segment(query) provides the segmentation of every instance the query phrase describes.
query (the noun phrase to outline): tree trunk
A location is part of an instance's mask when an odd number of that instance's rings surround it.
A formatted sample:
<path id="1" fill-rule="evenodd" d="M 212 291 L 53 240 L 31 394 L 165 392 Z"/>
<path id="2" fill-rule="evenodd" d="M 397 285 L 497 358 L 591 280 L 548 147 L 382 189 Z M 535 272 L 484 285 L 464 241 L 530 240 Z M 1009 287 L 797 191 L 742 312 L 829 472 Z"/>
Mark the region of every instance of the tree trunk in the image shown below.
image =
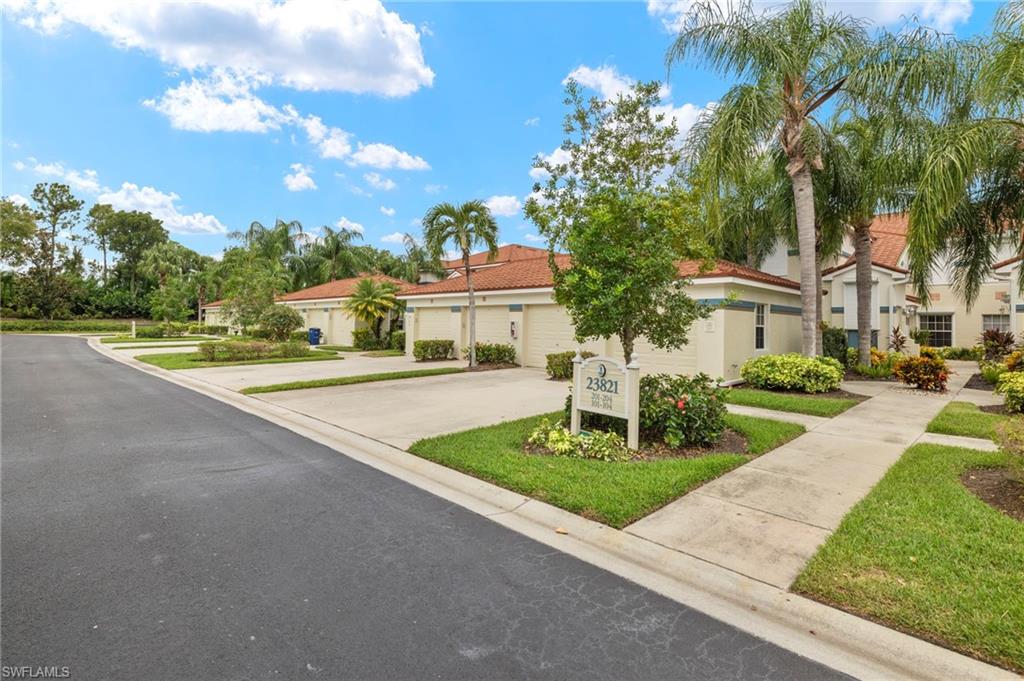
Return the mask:
<path id="1" fill-rule="evenodd" d="M 475 298 L 470 265 L 469 260 L 469 251 L 464 251 L 463 258 L 467 283 L 469 310 L 469 366 L 472 368 L 477 366 L 476 354 L 475 311 Z"/>
<path id="2" fill-rule="evenodd" d="M 819 296 L 815 276 L 815 242 L 815 213 L 811 170 L 805 162 L 790 175 L 793 187 L 797 227 L 800 264 L 801 318 L 802 353 L 806 356 L 817 355 L 816 300 Z"/>
<path id="3" fill-rule="evenodd" d="M 107 261 L 107 250 L 106 239 L 101 240 L 101 245 L 103 256 L 103 281 L 105 287 L 107 284 L 108 264 Z"/>
<path id="4" fill-rule="evenodd" d="M 872 315 L 871 304 L 872 283 L 870 221 L 859 221 L 854 227 L 854 249 L 856 264 L 856 282 L 858 349 L 859 363 L 870 367 L 871 361 L 871 319 Z"/>
<path id="5" fill-rule="evenodd" d="M 815 272 L 816 302 L 815 307 L 816 349 L 816 355 L 824 355 L 823 340 L 823 301 L 821 293 L 823 288 L 822 281 L 822 259 L 821 236 L 820 230 L 816 230 L 815 257 Z"/>
<path id="6" fill-rule="evenodd" d="M 632 361 L 635 342 L 635 336 L 632 329 L 625 329 L 620 332 L 620 338 L 623 350 L 625 362 L 627 366 Z"/>

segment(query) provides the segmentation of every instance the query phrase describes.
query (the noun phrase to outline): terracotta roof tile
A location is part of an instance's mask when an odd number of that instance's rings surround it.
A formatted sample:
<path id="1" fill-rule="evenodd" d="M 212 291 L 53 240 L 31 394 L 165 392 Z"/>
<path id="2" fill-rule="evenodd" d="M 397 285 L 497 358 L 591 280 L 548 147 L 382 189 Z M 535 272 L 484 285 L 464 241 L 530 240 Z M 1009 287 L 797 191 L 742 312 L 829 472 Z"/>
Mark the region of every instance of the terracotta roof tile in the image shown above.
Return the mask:
<path id="1" fill-rule="evenodd" d="M 872 242 L 872 261 L 873 265 L 901 273 L 908 273 L 899 264 L 906 246 L 909 217 L 904 213 L 877 215 L 870 227 Z M 822 274 L 828 274 L 844 268 L 855 263 L 855 258 L 852 254 L 843 262 L 833 267 L 823 270 Z"/>
<path id="2" fill-rule="evenodd" d="M 508 244 L 498 248 L 497 254 L 493 260 L 488 260 L 487 252 L 474 253 L 470 255 L 470 268 L 535 258 L 546 255 L 546 249 L 518 244 Z M 463 266 L 461 259 L 442 260 L 442 266 L 448 269 L 457 269 Z"/>
<path id="3" fill-rule="evenodd" d="M 546 256 L 506 263 L 499 266 L 476 271 L 473 275 L 474 290 L 481 292 L 485 291 L 544 288 L 553 286 L 553 278 Z M 791 280 L 723 260 L 713 261 L 713 266 L 709 271 L 700 272 L 703 261 L 681 261 L 678 266 L 680 275 L 697 279 L 716 277 L 734 277 L 799 290 L 799 283 Z M 401 292 L 400 297 L 463 292 L 467 290 L 465 277 L 454 277 L 437 282 L 417 286 Z M 570 256 L 558 254 L 556 261 L 559 267 L 570 266 Z"/>
<path id="4" fill-rule="evenodd" d="M 389 282 L 398 286 L 401 292 L 413 287 L 411 283 L 382 274 L 373 274 L 332 281 L 279 296 L 276 300 L 282 302 L 305 300 L 345 298 L 351 296 L 358 282 L 363 279 L 368 277 L 380 282 Z"/>

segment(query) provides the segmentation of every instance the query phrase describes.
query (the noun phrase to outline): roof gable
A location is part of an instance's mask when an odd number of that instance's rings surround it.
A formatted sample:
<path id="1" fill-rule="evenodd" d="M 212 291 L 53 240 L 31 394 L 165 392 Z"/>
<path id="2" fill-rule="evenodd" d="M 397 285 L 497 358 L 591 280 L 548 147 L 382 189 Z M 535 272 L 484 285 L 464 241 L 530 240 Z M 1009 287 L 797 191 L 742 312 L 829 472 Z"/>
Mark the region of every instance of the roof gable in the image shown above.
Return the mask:
<path id="1" fill-rule="evenodd" d="M 315 286 L 281 295 L 275 299 L 279 302 L 288 302 L 304 300 L 334 299 L 351 297 L 359 281 L 369 278 L 379 282 L 388 282 L 398 286 L 399 290 L 403 291 L 413 287 L 411 283 L 382 274 L 372 274 L 331 281 Z"/>

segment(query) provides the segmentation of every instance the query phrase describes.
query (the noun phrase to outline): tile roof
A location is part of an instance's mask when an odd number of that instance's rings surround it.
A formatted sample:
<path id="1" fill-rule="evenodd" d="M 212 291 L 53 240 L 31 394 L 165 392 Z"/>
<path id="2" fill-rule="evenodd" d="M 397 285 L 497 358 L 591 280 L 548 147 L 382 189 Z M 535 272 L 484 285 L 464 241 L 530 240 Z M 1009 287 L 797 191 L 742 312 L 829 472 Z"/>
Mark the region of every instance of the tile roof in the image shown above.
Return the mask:
<path id="1" fill-rule="evenodd" d="M 877 214 L 870 227 L 872 242 L 872 264 L 879 267 L 902 273 L 908 273 L 899 264 L 906 245 L 909 217 L 906 213 Z M 844 262 L 823 270 L 822 274 L 828 274 L 837 271 L 855 263 L 855 256 L 851 255 Z"/>
<path id="2" fill-rule="evenodd" d="M 497 254 L 493 260 L 488 260 L 488 255 L 486 251 L 470 255 L 470 268 L 489 265 L 535 258 L 546 255 L 546 249 L 518 244 L 507 244 L 498 248 Z M 449 270 L 461 268 L 463 264 L 461 259 L 442 260 L 442 266 Z"/>
<path id="3" fill-rule="evenodd" d="M 485 291 L 546 288 L 553 286 L 553 277 L 546 256 L 506 263 L 495 267 L 479 270 L 473 274 L 474 290 L 481 292 Z M 724 260 L 716 260 L 710 270 L 700 272 L 703 261 L 681 261 L 678 265 L 680 275 L 696 279 L 716 277 L 732 277 L 799 290 L 798 282 Z M 437 282 L 417 286 L 403 291 L 399 297 L 463 292 L 467 290 L 465 277 L 454 277 Z M 570 255 L 556 255 L 556 261 L 559 267 L 569 267 Z"/>
<path id="4" fill-rule="evenodd" d="M 282 295 L 276 298 L 277 302 L 284 302 L 305 300 L 347 298 L 351 296 L 358 282 L 365 278 L 370 278 L 380 282 L 389 282 L 398 286 L 401 292 L 413 287 L 411 283 L 382 274 L 372 274 L 337 280 Z"/>

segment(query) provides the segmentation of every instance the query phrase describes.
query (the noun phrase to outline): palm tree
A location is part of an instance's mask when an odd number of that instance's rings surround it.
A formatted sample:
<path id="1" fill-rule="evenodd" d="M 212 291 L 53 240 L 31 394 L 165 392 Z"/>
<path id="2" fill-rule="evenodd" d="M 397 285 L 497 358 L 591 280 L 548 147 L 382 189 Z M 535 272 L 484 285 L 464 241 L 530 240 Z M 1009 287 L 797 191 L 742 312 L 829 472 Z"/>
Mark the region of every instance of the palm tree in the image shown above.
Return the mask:
<path id="1" fill-rule="evenodd" d="M 298 248 L 297 244 L 299 236 L 303 233 L 303 228 L 300 222 L 296 220 L 286 222 L 277 218 L 274 227 L 268 228 L 258 221 L 253 221 L 245 232 L 236 231 L 229 234 L 230 238 L 242 240 L 245 245 L 261 256 L 269 260 L 281 262 L 290 254 L 297 252 Z"/>
<path id="2" fill-rule="evenodd" d="M 334 229 L 324 225 L 323 234 L 312 249 L 322 260 L 323 277 L 329 281 L 333 281 L 342 276 L 352 276 L 358 269 L 357 257 L 352 249 L 352 242 L 356 239 L 362 239 L 362 234 L 356 231 L 344 228 Z"/>
<path id="3" fill-rule="evenodd" d="M 929 47 L 934 38 L 925 31 L 901 37 L 884 36 L 872 41 L 863 21 L 839 14 L 827 15 L 816 0 L 797 0 L 778 12 L 757 13 L 749 2 L 737 4 L 700 0 L 691 7 L 665 59 L 669 65 L 694 58 L 705 62 L 723 76 L 747 78 L 730 89 L 703 122 L 692 130 L 709 176 L 726 177 L 730 171 L 761 150 L 777 145 L 785 155 L 792 191 L 801 270 L 802 348 L 805 355 L 818 354 L 816 311 L 821 299 L 816 277 L 816 228 L 813 170 L 822 168 L 816 111 L 836 98 L 881 101 L 913 101 L 933 91 L 928 86 L 942 79 L 937 75 L 945 65 Z"/>
<path id="4" fill-rule="evenodd" d="M 139 268 L 147 275 L 157 279 L 159 289 L 164 289 L 170 276 L 181 275 L 189 266 L 195 255 L 193 251 L 173 241 L 168 241 L 156 245 L 147 250 L 144 254 Z"/>
<path id="5" fill-rule="evenodd" d="M 1002 6 L 995 15 L 993 36 L 963 47 L 959 73 L 963 86 L 949 104 L 943 122 L 931 139 L 931 149 L 924 163 L 911 208 L 908 241 L 911 275 L 917 293 L 927 300 L 929 275 L 939 255 L 946 253 L 952 268 L 954 286 L 970 306 L 975 301 L 1000 246 L 1007 238 L 1012 239 L 1020 253 L 1024 251 L 1024 69 L 1020 66 L 1024 51 L 1024 0 L 1015 0 Z"/>
<path id="6" fill-rule="evenodd" d="M 406 233 L 403 238 L 403 243 L 405 250 L 403 278 L 414 283 L 418 283 L 422 274 L 427 273 L 435 274 L 439 276 L 443 275 L 444 269 L 439 260 L 431 255 L 428 251 L 413 235 Z"/>
<path id="7" fill-rule="evenodd" d="M 291 275 L 291 290 L 298 290 L 323 283 L 324 259 L 311 248 L 304 248 L 295 254 L 288 256 L 287 261 L 288 269 Z"/>
<path id="8" fill-rule="evenodd" d="M 365 323 L 373 329 L 375 338 L 380 339 L 380 323 L 397 307 L 398 301 L 395 295 L 399 289 L 391 282 L 381 281 L 368 277 L 358 281 L 352 294 L 343 303 L 342 308 L 352 317 Z"/>
<path id="9" fill-rule="evenodd" d="M 217 299 L 224 284 L 224 273 L 222 265 L 209 256 L 201 256 L 198 265 L 191 275 L 192 282 L 197 295 L 197 321 L 202 322 L 202 309 L 208 301 Z"/>
<path id="10" fill-rule="evenodd" d="M 470 263 L 471 252 L 478 247 L 485 247 L 488 253 L 488 260 L 492 260 L 497 254 L 498 224 L 483 201 L 473 200 L 458 206 L 445 202 L 433 206 L 423 218 L 424 246 L 433 259 L 440 260 L 448 244 L 452 243 L 460 253 L 467 285 L 469 308 L 469 336 L 470 367 L 476 367 L 475 300 Z"/>

